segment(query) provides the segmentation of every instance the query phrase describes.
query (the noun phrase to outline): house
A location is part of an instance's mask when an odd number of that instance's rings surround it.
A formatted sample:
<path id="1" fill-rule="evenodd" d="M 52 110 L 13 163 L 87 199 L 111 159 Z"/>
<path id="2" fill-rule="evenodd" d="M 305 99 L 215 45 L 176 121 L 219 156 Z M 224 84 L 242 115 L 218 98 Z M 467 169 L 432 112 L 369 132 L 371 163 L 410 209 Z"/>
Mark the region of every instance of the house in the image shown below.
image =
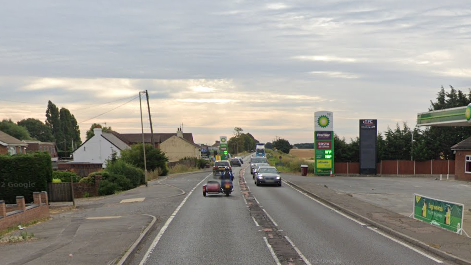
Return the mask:
<path id="1" fill-rule="evenodd" d="M 471 179 L 471 137 L 470 137 L 451 147 L 455 154 L 455 176 L 457 180 L 461 180 L 470 181 Z"/>
<path id="2" fill-rule="evenodd" d="M 186 139 L 181 129 L 178 127 L 176 135 L 171 136 L 160 144 L 160 149 L 165 153 L 169 160 L 169 162 L 175 162 L 180 160 L 184 158 L 191 157 L 201 158 L 201 147 L 193 142 Z"/>
<path id="3" fill-rule="evenodd" d="M 20 153 L 26 153 L 26 150 L 28 145 L 24 142 L 13 137 L 1 131 L 0 132 L 0 154 L 8 154 L 12 155 Z"/>
<path id="4" fill-rule="evenodd" d="M 51 157 L 51 159 L 53 170 L 57 170 L 58 168 L 58 155 L 57 148 L 55 142 L 43 142 L 35 140 L 24 140 L 25 143 L 27 143 L 27 153 L 34 152 L 48 152 Z"/>
<path id="5" fill-rule="evenodd" d="M 106 161 L 111 159 L 114 152 L 119 157 L 122 150 L 130 149 L 129 145 L 117 137 L 112 133 L 107 133 L 102 131 L 102 128 L 94 128 L 94 136 L 86 141 L 73 152 L 73 163 L 82 163 L 101 164 L 104 169 L 106 166 Z"/>
<path id="6" fill-rule="evenodd" d="M 143 133 L 145 134 L 139 133 L 121 133 L 113 132 L 114 135 L 130 146 L 136 144 L 142 144 L 144 136 L 144 143 L 149 144 L 153 142 L 154 147 L 160 148 L 160 144 L 173 136 L 178 135 L 175 133 L 154 133 L 153 135 L 150 133 Z M 182 133 L 182 137 L 189 142 L 194 143 L 193 137 L 192 133 L 183 133 L 179 127 L 176 132 L 180 131 Z"/>

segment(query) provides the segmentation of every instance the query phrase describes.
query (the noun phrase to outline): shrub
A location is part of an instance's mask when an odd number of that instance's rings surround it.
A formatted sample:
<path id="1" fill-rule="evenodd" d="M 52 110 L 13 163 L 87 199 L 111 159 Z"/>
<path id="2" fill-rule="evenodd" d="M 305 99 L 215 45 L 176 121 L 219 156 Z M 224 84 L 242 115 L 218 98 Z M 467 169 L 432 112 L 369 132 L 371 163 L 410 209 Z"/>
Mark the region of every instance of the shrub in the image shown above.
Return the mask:
<path id="1" fill-rule="evenodd" d="M 53 171 L 52 174 L 53 179 L 59 179 L 63 182 L 71 182 L 71 177 L 73 181 L 75 183 L 76 183 L 80 181 L 81 177 L 76 174 L 77 173 L 66 171 Z"/>
<path id="2" fill-rule="evenodd" d="M 61 179 L 53 178 L 52 181 L 52 183 L 62 183 L 62 180 Z"/>
<path id="3" fill-rule="evenodd" d="M 98 191 L 99 195 L 110 195 L 115 193 L 119 188 L 118 184 L 110 182 L 111 181 L 105 180 L 101 180 L 100 183 Z"/>
<path id="4" fill-rule="evenodd" d="M 120 159 L 119 159 L 111 163 L 108 163 L 107 167 L 105 171 L 106 172 L 112 175 L 121 175 L 129 179 L 131 184 L 131 188 L 133 188 L 145 183 L 145 176 L 144 171 L 127 163 Z M 103 175 L 103 179 L 107 179 L 111 178 L 111 177 Z"/>

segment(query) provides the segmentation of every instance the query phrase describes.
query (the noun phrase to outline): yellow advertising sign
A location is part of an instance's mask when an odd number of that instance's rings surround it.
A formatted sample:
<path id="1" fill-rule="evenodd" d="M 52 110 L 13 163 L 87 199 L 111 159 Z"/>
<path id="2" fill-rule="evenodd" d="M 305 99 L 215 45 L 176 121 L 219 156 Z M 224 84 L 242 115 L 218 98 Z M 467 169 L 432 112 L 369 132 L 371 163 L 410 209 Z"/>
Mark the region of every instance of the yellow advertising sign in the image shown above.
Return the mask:
<path id="1" fill-rule="evenodd" d="M 316 163 L 317 168 L 330 169 L 332 168 L 332 160 L 323 159 L 319 159 L 317 160 L 316 161 L 317 165 Z"/>

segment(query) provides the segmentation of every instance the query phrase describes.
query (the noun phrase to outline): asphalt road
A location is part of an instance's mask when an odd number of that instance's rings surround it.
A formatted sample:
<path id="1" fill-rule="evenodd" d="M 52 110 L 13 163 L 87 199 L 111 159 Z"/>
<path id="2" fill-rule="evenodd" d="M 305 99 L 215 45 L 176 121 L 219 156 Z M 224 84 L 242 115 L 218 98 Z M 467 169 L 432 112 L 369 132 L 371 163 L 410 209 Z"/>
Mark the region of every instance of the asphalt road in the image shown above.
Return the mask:
<path id="1" fill-rule="evenodd" d="M 344 216 L 335 211 L 324 206 L 285 184 L 281 187 L 258 187 L 254 185 L 251 174 L 246 170 L 241 182 L 235 181 L 235 190 L 229 198 L 222 195 L 202 197 L 202 184 L 206 182 L 205 176 L 198 175 L 189 177 L 184 175 L 169 179 L 174 187 L 183 186 L 188 190 L 185 197 L 166 222 L 162 220 L 160 226 L 141 248 L 131 264 L 382 264 L 434 264 L 441 260 L 424 253 L 420 254 L 410 246 L 406 246 L 368 226 Z M 188 191 L 190 183 L 196 185 Z M 239 167 L 234 170 L 237 176 Z"/>

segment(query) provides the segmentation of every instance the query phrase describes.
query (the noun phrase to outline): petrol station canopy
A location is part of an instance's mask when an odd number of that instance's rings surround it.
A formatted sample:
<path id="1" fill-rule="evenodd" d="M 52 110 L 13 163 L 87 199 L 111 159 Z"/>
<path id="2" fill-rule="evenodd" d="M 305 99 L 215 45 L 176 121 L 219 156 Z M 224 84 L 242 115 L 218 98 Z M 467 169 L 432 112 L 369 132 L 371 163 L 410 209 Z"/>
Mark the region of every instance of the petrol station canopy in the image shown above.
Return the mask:
<path id="1" fill-rule="evenodd" d="M 467 106 L 452 108 L 441 110 L 425 112 L 417 114 L 417 125 L 420 126 L 471 126 L 471 103 Z"/>

